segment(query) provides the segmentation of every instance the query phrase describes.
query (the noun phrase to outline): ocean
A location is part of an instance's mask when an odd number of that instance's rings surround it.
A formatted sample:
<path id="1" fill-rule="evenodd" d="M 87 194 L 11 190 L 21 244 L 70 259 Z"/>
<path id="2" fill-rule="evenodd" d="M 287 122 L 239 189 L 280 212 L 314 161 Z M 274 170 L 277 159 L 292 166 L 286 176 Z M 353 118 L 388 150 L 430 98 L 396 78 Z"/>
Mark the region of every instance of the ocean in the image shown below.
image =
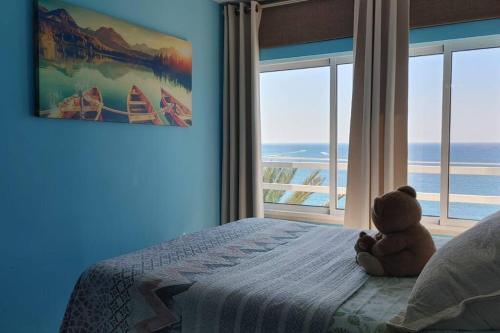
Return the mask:
<path id="1" fill-rule="evenodd" d="M 450 147 L 450 166 L 487 167 L 500 167 L 500 143 L 452 143 Z M 282 160 L 325 162 L 329 159 L 328 144 L 297 144 L 263 144 L 262 149 L 263 160 L 277 159 Z M 500 176 L 490 175 L 455 175 L 451 174 L 449 181 L 450 194 L 457 194 L 491 196 L 500 196 Z M 499 210 L 500 204 L 485 204 L 449 202 L 449 218 L 479 220 Z M 435 143 L 410 143 L 408 152 L 410 165 L 421 165 L 440 166 L 440 145 Z M 440 183 L 440 175 L 425 173 L 408 173 L 408 183 L 416 188 L 417 192 L 439 193 Z M 304 204 L 310 206 L 325 206 L 329 200 L 328 194 L 314 193 L 307 198 Z M 439 201 L 420 201 L 424 215 L 439 216 Z M 300 184 L 315 170 L 299 169 L 289 183 Z M 348 153 L 348 144 L 339 144 L 337 150 L 337 158 L 339 163 L 347 161 Z M 337 170 L 337 186 L 345 188 L 347 181 L 347 170 Z M 322 185 L 328 184 L 329 180 L 328 170 L 321 170 L 320 175 L 323 179 Z M 337 201 L 337 209 L 345 209 L 345 196 Z M 286 191 L 278 202 L 283 203 L 293 194 Z"/>

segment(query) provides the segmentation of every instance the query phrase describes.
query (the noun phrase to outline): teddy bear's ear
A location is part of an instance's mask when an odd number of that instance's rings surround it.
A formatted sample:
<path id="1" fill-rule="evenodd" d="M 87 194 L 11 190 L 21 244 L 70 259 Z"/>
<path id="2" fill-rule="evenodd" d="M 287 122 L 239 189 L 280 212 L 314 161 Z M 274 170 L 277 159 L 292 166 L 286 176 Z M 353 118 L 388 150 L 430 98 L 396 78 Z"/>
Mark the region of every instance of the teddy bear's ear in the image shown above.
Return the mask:
<path id="1" fill-rule="evenodd" d="M 414 198 L 418 197 L 417 196 L 415 189 L 413 187 L 406 185 L 407 186 L 403 186 L 399 188 L 398 187 L 398 191 L 404 192 L 405 193 L 409 195 Z"/>

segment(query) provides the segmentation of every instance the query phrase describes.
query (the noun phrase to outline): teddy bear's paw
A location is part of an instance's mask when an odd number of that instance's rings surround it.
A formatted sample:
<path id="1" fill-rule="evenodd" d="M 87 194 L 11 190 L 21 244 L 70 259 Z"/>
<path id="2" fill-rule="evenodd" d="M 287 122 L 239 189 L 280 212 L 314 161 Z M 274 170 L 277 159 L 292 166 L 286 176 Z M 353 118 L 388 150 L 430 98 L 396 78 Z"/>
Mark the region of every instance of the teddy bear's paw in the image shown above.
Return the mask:
<path id="1" fill-rule="evenodd" d="M 373 276 L 382 276 L 384 275 L 384 271 L 383 267 L 378 259 L 369 253 L 365 252 L 360 252 L 357 256 L 357 263 L 369 274 Z"/>

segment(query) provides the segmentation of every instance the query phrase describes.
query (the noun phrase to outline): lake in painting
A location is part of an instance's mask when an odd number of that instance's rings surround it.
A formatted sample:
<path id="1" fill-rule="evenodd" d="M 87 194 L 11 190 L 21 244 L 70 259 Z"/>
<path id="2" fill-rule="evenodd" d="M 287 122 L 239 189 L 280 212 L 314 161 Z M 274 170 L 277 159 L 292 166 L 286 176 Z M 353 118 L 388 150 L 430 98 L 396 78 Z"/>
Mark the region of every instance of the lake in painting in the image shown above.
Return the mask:
<path id="1" fill-rule="evenodd" d="M 192 48 L 190 43 L 184 40 L 139 27 L 119 20 L 59 1 L 49 0 L 39 0 L 38 7 L 38 85 L 39 94 L 38 107 L 40 117 L 96 121 L 106 121 L 187 127 L 192 125 L 191 77 L 192 73 Z"/>

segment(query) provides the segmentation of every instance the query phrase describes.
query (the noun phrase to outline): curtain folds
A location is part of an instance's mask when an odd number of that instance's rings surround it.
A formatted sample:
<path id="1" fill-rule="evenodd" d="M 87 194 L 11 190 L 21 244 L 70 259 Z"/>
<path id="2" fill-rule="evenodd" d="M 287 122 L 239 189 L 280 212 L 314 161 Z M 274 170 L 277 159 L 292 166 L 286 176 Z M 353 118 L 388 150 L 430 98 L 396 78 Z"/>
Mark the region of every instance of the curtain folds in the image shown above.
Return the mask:
<path id="1" fill-rule="evenodd" d="M 226 5 L 224 9 L 224 45 L 223 132 L 222 183 L 221 208 L 221 224 L 248 217 L 263 217 L 263 201 L 261 185 L 261 148 L 259 94 L 259 52 L 258 33 L 262 11 L 256 1 L 252 1 L 249 9 L 248 4 Z"/>
<path id="2" fill-rule="evenodd" d="M 348 164 L 347 198 L 344 225 L 349 228 L 365 229 L 370 227 L 370 213 L 373 199 L 377 196 L 407 183 L 407 133 L 409 36 L 409 0 L 355 0 L 354 37 L 354 78 Z"/>

